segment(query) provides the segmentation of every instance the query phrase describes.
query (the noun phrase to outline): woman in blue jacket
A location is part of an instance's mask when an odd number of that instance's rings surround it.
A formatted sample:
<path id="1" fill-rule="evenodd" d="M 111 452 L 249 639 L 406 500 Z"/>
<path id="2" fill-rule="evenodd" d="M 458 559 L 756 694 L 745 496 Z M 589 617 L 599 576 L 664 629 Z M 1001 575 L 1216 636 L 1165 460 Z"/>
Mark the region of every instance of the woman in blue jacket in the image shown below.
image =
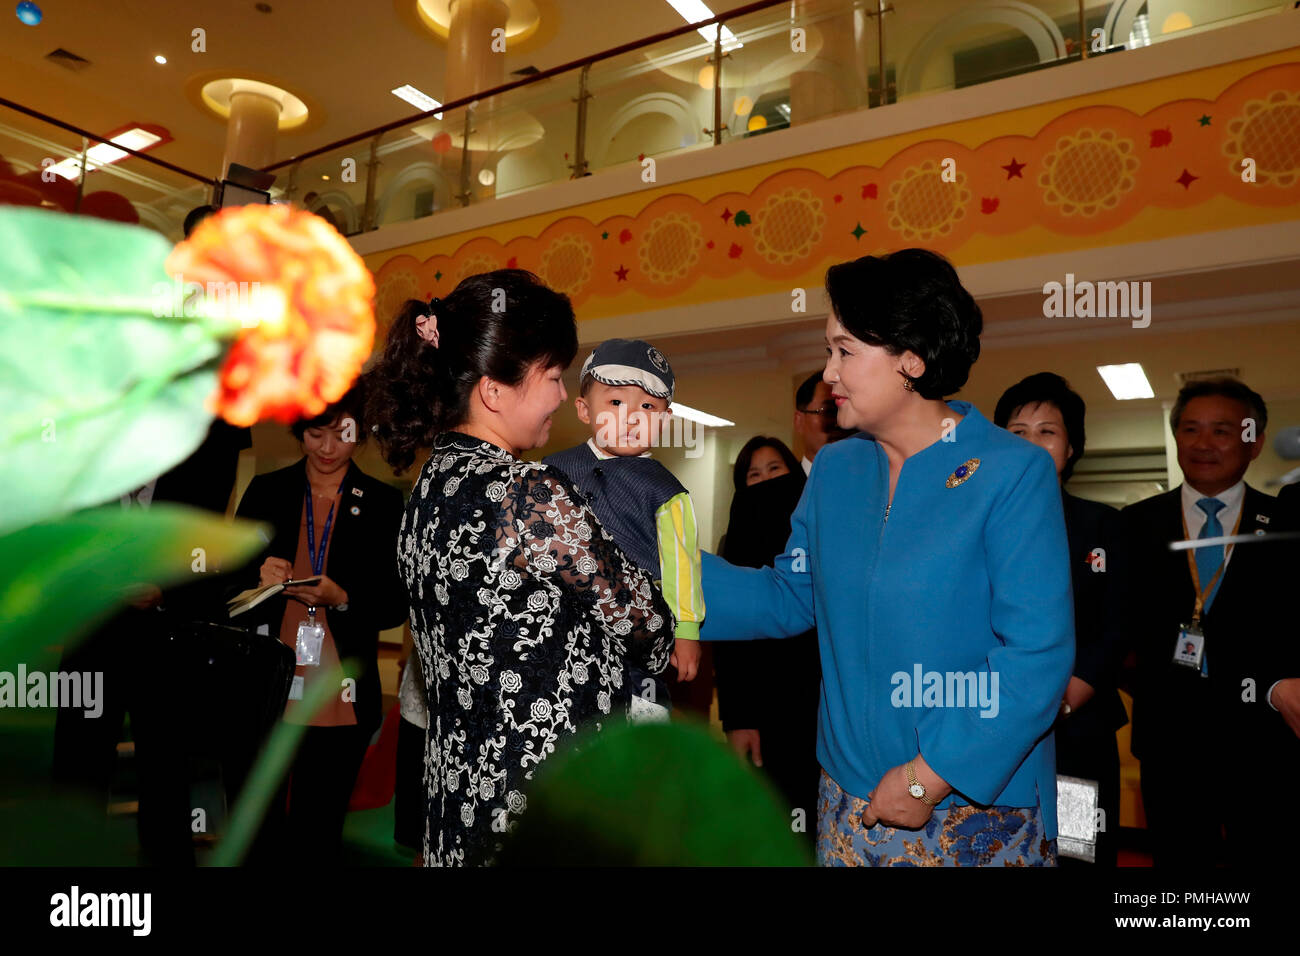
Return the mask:
<path id="1" fill-rule="evenodd" d="M 970 403 L 942 400 L 963 386 L 980 349 L 981 312 L 945 258 L 926 250 L 910 249 L 833 266 L 828 272 L 827 380 L 838 408 L 838 424 L 859 434 L 821 450 L 792 521 L 789 543 L 773 568 L 740 569 L 706 553 L 702 577 L 709 613 L 701 637 L 710 640 L 789 637 L 817 626 L 823 675 L 817 754 L 823 769 L 818 812 L 818 860 L 824 865 L 1054 865 L 1056 829 L 1055 755 L 1051 728 L 1073 666 L 1074 642 L 1070 575 L 1059 483 L 1048 453 L 992 425 Z"/>

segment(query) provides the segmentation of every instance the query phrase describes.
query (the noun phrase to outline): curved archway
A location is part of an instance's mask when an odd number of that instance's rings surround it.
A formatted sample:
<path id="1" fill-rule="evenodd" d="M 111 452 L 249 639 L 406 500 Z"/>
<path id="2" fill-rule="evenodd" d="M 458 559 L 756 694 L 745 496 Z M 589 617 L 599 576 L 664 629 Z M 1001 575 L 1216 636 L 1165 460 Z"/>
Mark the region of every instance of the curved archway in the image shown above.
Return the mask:
<path id="1" fill-rule="evenodd" d="M 900 74 L 898 86 L 900 97 L 920 91 L 924 71 L 933 56 L 953 38 L 973 26 L 991 23 L 999 23 L 1020 31 L 1033 42 L 1041 63 L 1066 56 L 1066 44 L 1058 26 L 1046 13 L 1028 4 L 1011 0 L 995 0 L 984 5 L 964 9 L 947 18 L 933 29 L 918 43 L 909 56 Z"/>
<path id="2" fill-rule="evenodd" d="M 1108 48 L 1117 44 L 1127 45 L 1133 28 L 1134 21 L 1147 0 L 1114 0 L 1107 11 L 1104 26 L 1104 39 Z"/>
<path id="3" fill-rule="evenodd" d="M 510 151 L 499 157 L 496 162 L 496 193 L 498 197 L 569 179 L 570 170 L 564 166 L 563 162 L 544 141 L 523 148 Z"/>
<path id="4" fill-rule="evenodd" d="M 435 209 L 438 205 L 437 199 L 446 200 L 450 194 L 450 186 L 441 169 L 430 161 L 418 161 L 408 166 L 398 173 L 385 188 L 382 195 L 376 204 L 375 225 L 384 225 L 391 201 L 413 183 L 427 183 L 433 186 L 435 198 Z"/>
<path id="5" fill-rule="evenodd" d="M 684 98 L 670 93 L 654 92 L 636 97 L 617 109 L 605 124 L 599 138 L 599 148 L 591 153 L 589 159 L 592 166 L 597 168 L 605 166 L 611 143 L 624 128 L 639 117 L 657 113 L 664 115 L 674 122 L 683 139 L 692 144 L 699 141 L 700 133 L 695 129 L 698 125 L 694 110 Z"/>
<path id="6" fill-rule="evenodd" d="M 336 190 L 324 193 L 320 193 L 309 207 L 309 211 L 316 212 L 320 207 L 325 206 L 333 213 L 342 213 L 345 221 L 346 234 L 351 235 L 360 231 L 360 214 L 352 198 L 342 191 Z"/>

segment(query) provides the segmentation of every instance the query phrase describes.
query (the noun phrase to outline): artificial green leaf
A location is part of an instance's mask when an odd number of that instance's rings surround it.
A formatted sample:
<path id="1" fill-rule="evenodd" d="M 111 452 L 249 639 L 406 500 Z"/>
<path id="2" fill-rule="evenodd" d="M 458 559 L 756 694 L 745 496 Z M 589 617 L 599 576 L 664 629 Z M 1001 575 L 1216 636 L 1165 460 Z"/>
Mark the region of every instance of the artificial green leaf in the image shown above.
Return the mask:
<path id="1" fill-rule="evenodd" d="M 800 844 L 771 787 L 701 726 L 675 722 L 616 726 L 565 743 L 542 764 L 526 794 L 527 805 L 498 862 L 503 866 L 689 866 L 712 865 L 797 866 L 810 864 L 812 855 Z"/>
<path id="2" fill-rule="evenodd" d="M 239 521 L 232 524 L 205 511 L 158 503 L 146 512 L 122 509 L 115 504 L 24 528 L 0 537 L 0 670 L 35 658 L 45 646 L 72 642 L 124 602 L 124 589 L 132 584 L 147 583 L 163 587 L 193 580 L 200 558 L 209 575 L 237 569 L 263 545 L 256 523 Z"/>
<path id="3" fill-rule="evenodd" d="M 216 372 L 231 332 L 230 321 L 199 314 L 186 316 L 163 265 L 172 246 L 149 229 L 42 210 L 0 207 L 0 388 L 0 476 L 7 491 L 6 507 L 0 512 L 0 533 L 103 502 L 140 486 L 186 458 L 202 441 L 212 418 L 203 405 L 216 388 Z"/>

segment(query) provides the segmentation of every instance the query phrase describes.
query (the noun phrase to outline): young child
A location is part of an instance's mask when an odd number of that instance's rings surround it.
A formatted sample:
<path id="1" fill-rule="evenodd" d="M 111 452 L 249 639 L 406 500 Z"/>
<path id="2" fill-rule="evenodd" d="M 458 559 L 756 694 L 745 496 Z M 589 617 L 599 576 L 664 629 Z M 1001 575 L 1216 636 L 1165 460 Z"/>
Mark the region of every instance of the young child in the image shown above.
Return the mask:
<path id="1" fill-rule="evenodd" d="M 593 437 L 585 443 L 546 457 L 544 462 L 563 471 L 586 496 L 601 523 L 629 558 L 658 578 L 665 601 L 673 611 L 676 623 L 674 652 L 669 660 L 681 682 L 694 679 L 700 660 L 699 631 L 704 614 L 699 549 L 693 505 L 688 490 L 648 452 L 673 396 L 675 376 L 662 352 L 642 340 L 610 339 L 598 345 L 581 369 L 576 407 L 580 420 L 591 427 Z M 628 674 L 632 693 L 632 720 L 667 720 L 669 696 L 666 683 L 657 675 L 633 671 Z"/>

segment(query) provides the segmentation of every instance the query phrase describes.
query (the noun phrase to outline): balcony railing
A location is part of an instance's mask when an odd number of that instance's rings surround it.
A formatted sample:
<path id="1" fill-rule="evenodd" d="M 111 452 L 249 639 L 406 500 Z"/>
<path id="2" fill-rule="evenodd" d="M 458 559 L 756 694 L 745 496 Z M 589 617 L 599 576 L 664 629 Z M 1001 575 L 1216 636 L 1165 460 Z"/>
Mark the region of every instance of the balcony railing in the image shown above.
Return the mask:
<path id="1" fill-rule="evenodd" d="M 141 224 L 152 228 L 175 240 L 181 238 L 183 219 L 192 208 L 207 202 L 215 181 L 146 153 L 112 143 L 106 138 L 5 99 L 0 99 L 0 204 L 40 206 Z M 107 158 L 92 149 L 106 144 L 113 147 Z"/>
<path id="2" fill-rule="evenodd" d="M 267 166 L 278 175 L 273 195 L 321 213 L 351 235 L 634 163 L 787 130 L 803 123 L 1157 43 L 1290 9 L 1292 0 L 1036 0 L 1032 3 L 995 0 L 763 0 L 728 13 L 535 74 L 407 119 L 365 131 Z M 121 161 L 91 172 L 75 184 L 82 204 L 109 202 L 95 192 L 115 191 L 134 206 L 142 222 L 177 238 L 187 209 L 207 201 L 211 179 L 136 153 Z M 12 175 L 0 168 L 0 203 L 7 187 L 16 196 L 44 157 L 77 155 L 97 137 L 0 100 L 0 148 Z"/>

